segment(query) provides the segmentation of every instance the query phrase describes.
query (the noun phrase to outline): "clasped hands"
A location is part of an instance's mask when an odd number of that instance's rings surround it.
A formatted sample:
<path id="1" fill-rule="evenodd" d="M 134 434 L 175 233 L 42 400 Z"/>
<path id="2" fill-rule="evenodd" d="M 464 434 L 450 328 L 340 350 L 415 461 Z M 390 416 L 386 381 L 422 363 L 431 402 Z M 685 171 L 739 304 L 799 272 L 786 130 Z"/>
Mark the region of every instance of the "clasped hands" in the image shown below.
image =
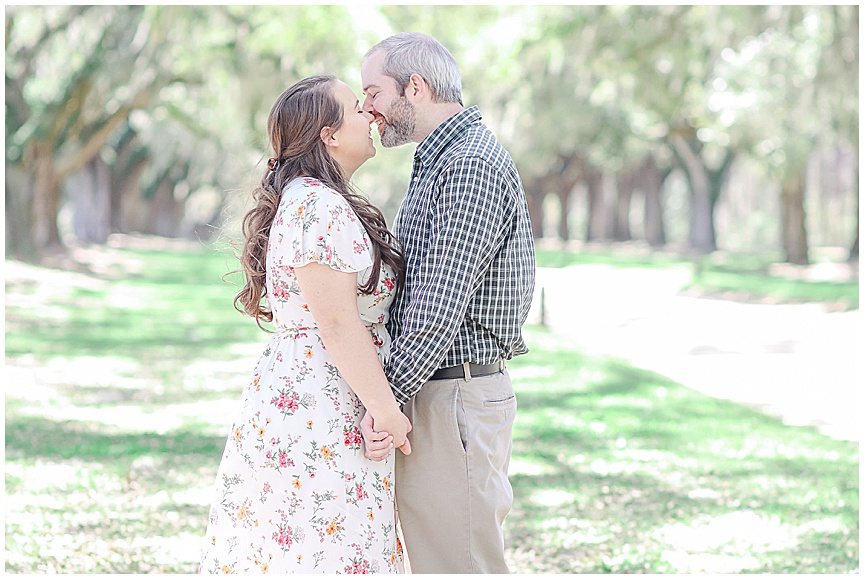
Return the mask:
<path id="1" fill-rule="evenodd" d="M 411 454 L 411 447 L 407 435 L 412 428 L 409 419 L 400 411 L 396 413 L 387 413 L 392 415 L 383 415 L 376 419 L 368 411 L 360 422 L 361 433 L 365 444 L 365 458 L 379 462 L 385 459 L 393 448 L 398 448 L 406 455 Z"/>

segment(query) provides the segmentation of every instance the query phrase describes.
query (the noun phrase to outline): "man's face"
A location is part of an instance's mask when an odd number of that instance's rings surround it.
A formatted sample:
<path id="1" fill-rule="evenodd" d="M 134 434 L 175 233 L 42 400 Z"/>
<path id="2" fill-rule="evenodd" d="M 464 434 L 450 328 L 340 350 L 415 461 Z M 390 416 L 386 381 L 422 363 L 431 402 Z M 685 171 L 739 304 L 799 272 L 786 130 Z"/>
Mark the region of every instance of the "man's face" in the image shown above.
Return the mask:
<path id="1" fill-rule="evenodd" d="M 386 54 L 379 50 L 371 55 L 363 64 L 361 68 L 361 77 L 365 99 L 363 105 L 363 110 L 372 114 L 381 139 L 381 144 L 385 147 L 395 147 L 412 142 L 416 125 L 416 112 L 413 105 L 397 85 L 394 79 L 381 73 L 381 68 Z"/>

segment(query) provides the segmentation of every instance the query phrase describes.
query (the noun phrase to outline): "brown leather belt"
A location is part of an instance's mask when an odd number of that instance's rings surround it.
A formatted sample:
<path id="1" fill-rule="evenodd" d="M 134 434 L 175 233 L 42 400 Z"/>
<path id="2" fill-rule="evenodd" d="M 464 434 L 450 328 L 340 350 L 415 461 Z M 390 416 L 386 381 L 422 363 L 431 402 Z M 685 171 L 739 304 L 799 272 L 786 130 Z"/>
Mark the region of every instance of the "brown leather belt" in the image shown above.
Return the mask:
<path id="1" fill-rule="evenodd" d="M 438 369 L 431 377 L 430 380 L 454 379 L 460 379 L 470 380 L 474 377 L 484 376 L 493 374 L 503 372 L 506 367 L 504 360 L 500 359 L 499 361 L 492 364 L 483 365 L 471 363 L 465 363 L 461 365 Z"/>

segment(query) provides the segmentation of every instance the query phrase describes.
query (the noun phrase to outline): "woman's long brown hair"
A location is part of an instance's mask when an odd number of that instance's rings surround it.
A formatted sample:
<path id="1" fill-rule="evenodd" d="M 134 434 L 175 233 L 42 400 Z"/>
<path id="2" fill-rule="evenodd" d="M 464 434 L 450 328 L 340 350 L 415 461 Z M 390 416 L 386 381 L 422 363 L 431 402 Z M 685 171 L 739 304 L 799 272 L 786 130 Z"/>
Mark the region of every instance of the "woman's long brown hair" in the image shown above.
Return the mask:
<path id="1" fill-rule="evenodd" d="M 319 135 L 324 127 L 331 127 L 335 133 L 343 123 L 343 109 L 331 93 L 336 77 L 329 75 L 306 77 L 283 92 L 274 104 L 268 118 L 268 135 L 278 164 L 275 170 L 268 169 L 259 186 L 255 188 L 252 194 L 255 205 L 244 217 L 242 227 L 244 240 L 240 260 L 242 270 L 245 275 L 245 284 L 233 300 L 235 308 L 255 318 L 260 328 L 262 321 L 272 322 L 273 314 L 264 307 L 262 300 L 266 295 L 266 254 L 271 226 L 278 209 L 283 189 L 294 178 L 304 176 L 316 178 L 342 195 L 356 214 L 366 231 L 372 244 L 373 266 L 369 279 L 360 288 L 361 292 L 371 294 L 378 285 L 382 260 L 396 272 L 398 288 L 403 284 L 405 269 L 403 255 L 387 226 L 381 211 L 353 189 L 336 162 L 328 153 Z"/>

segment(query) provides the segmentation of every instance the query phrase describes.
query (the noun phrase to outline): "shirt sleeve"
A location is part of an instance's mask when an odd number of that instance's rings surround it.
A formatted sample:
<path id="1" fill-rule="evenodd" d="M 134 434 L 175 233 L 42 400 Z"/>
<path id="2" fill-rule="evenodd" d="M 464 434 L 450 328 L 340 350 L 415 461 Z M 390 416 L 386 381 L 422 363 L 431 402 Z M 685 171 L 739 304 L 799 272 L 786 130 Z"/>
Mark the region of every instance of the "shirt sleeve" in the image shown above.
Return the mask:
<path id="1" fill-rule="evenodd" d="M 437 369 L 452 346 L 456 332 L 464 322 L 467 308 L 494 256 L 503 242 L 505 225 L 511 221 L 512 208 L 505 202 L 506 196 L 500 174 L 481 158 L 470 157 L 458 160 L 442 175 L 443 184 L 440 196 L 432 204 L 428 251 L 418 263 L 412 264 L 411 295 L 403 315 L 400 333 L 391 346 L 391 355 L 385 370 L 397 400 L 403 404 L 410 400 Z"/>
<path id="2" fill-rule="evenodd" d="M 346 200 L 337 193 L 323 187 L 308 187 L 300 190 L 288 190 L 281 202 L 271 229 L 269 252 L 276 267 L 298 267 L 314 262 L 324 264 L 335 270 L 345 272 L 359 272 L 373 264 L 370 241 L 360 221 Z"/>

